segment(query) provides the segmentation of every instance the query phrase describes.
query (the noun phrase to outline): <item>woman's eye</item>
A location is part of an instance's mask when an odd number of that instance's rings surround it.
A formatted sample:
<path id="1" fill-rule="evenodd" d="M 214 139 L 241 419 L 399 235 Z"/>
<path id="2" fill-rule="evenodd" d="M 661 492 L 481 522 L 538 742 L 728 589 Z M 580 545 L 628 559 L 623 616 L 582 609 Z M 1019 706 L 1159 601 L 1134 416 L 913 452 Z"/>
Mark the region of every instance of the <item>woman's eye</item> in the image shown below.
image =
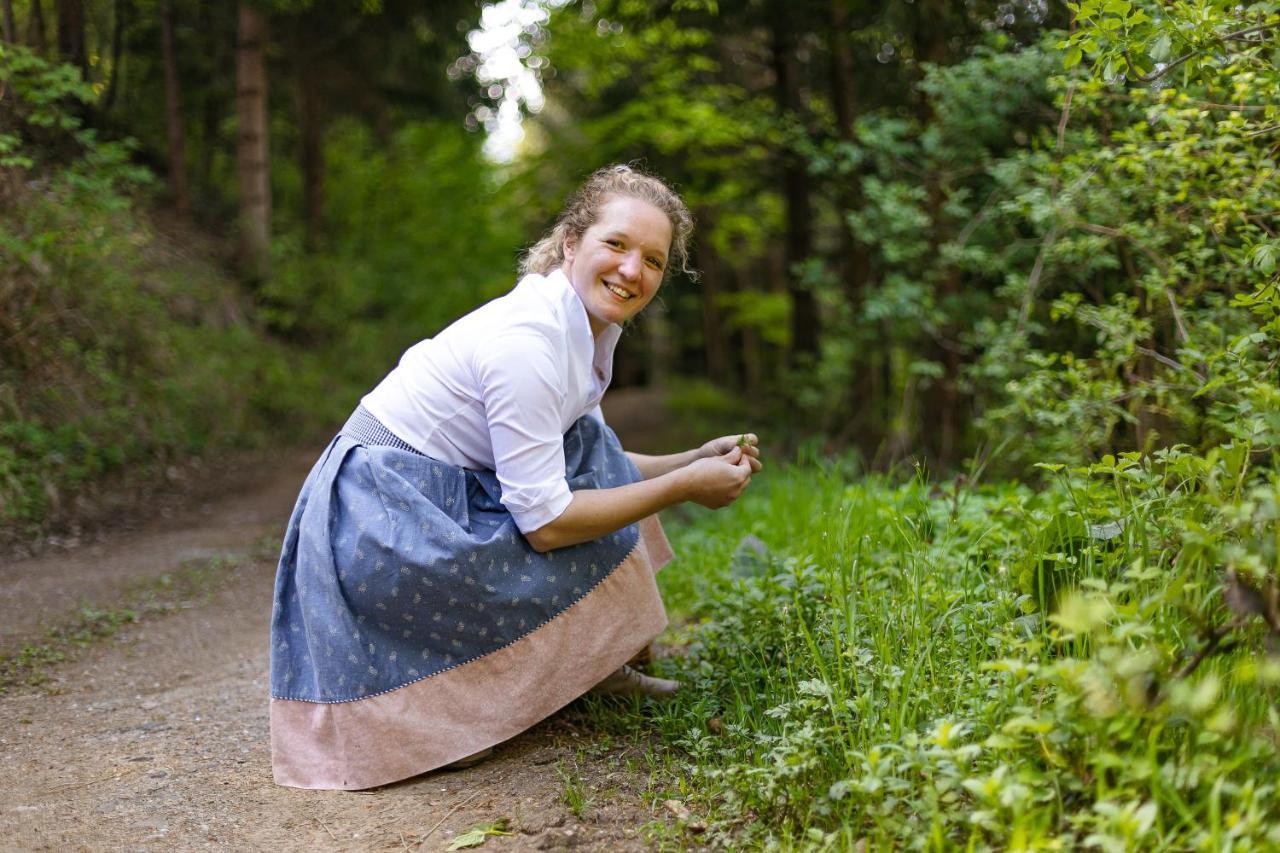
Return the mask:
<path id="1" fill-rule="evenodd" d="M 621 241 L 614 239 L 605 240 L 606 244 L 614 248 L 621 248 L 622 246 Z"/>
<path id="2" fill-rule="evenodd" d="M 661 260 L 657 258 L 651 257 L 645 260 L 653 269 L 660 271 L 664 268 Z"/>

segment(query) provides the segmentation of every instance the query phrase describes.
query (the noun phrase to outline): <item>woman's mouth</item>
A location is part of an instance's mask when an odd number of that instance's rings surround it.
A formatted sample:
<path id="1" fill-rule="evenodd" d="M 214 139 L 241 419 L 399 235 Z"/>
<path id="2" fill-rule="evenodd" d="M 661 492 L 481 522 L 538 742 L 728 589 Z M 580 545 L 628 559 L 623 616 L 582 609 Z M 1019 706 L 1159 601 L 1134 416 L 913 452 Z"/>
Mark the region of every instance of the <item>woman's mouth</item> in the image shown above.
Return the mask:
<path id="1" fill-rule="evenodd" d="M 628 300 L 634 297 L 634 295 L 623 289 L 617 286 L 607 282 L 603 282 L 604 287 L 614 295 L 623 300 Z"/>

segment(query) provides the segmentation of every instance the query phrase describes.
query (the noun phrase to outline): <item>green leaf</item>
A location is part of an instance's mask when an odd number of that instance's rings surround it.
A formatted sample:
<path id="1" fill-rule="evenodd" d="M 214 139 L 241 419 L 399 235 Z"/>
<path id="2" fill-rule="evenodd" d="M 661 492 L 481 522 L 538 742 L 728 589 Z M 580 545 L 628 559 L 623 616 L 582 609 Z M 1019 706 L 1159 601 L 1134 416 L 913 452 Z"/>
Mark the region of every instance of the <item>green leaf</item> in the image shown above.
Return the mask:
<path id="1" fill-rule="evenodd" d="M 507 831 L 509 823 L 507 818 L 503 817 L 490 824 L 475 827 L 454 837 L 446 850 L 453 851 L 480 846 L 484 843 L 488 836 L 508 836 L 514 834 Z"/>
<path id="2" fill-rule="evenodd" d="M 1276 269 L 1276 260 L 1277 244 L 1271 243 L 1262 243 L 1255 246 L 1250 256 L 1250 263 L 1260 272 L 1266 275 L 1272 274 Z"/>
<path id="3" fill-rule="evenodd" d="M 482 845 L 485 841 L 488 834 L 484 828 L 475 828 L 454 837 L 447 849 L 449 851 L 455 851 L 461 849 L 475 847 Z"/>
<path id="4" fill-rule="evenodd" d="M 1051 615 L 1050 620 L 1066 629 L 1070 634 L 1077 635 L 1087 634 L 1104 625 L 1112 610 L 1110 603 L 1102 596 L 1071 593 L 1062 603 L 1057 613 Z"/>
<path id="5" fill-rule="evenodd" d="M 1079 46 L 1072 46 L 1067 52 L 1064 62 L 1064 68 L 1069 69 L 1079 64 L 1082 59 L 1083 53 Z"/>
<path id="6" fill-rule="evenodd" d="M 1167 34 L 1163 34 L 1153 42 L 1148 50 L 1148 55 L 1153 62 L 1163 62 L 1167 60 L 1171 51 L 1171 39 Z"/>

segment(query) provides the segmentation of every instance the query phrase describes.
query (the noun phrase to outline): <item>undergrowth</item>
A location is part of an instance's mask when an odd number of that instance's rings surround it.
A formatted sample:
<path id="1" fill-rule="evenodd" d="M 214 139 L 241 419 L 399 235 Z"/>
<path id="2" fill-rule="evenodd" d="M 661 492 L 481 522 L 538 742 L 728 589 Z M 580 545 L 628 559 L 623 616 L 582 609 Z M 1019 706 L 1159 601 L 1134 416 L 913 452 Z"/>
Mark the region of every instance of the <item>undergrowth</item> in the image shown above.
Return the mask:
<path id="1" fill-rule="evenodd" d="M 199 249 L 200 240 L 161 234 L 149 221 L 151 174 L 132 163 L 128 141 L 105 141 L 83 125 L 73 104 L 90 102 L 94 94 L 69 66 L 51 65 L 22 47 L 9 45 L 0 50 L 0 83 L 17 98 L 0 125 L 0 527 L 23 538 L 41 532 L 54 517 L 75 510 L 76 497 L 107 474 L 138 465 L 160 472 L 172 461 L 222 447 L 284 443 L 339 418 L 332 381 L 326 375 L 324 354 L 301 354 L 271 339 L 254 320 L 250 304 L 211 248 Z"/>
<path id="2" fill-rule="evenodd" d="M 666 771 L 655 777 L 653 797 L 679 796 L 710 822 L 710 841 L 723 845 L 846 850 L 865 840 L 872 849 L 1265 849 L 1280 844 L 1278 660 L 1273 620 L 1280 478 L 1248 467 L 1246 454 L 1229 446 L 1203 457 L 1173 449 L 1150 456 L 1134 454 L 1075 469 L 1047 466 L 1044 489 L 1006 483 L 979 487 L 854 478 L 838 465 L 796 467 L 762 476 L 735 508 L 672 527 L 679 559 L 659 575 L 684 654 L 667 659 L 664 673 L 690 684 L 683 697 L 643 718 L 623 713 L 613 724 L 659 728 L 666 744 Z"/>

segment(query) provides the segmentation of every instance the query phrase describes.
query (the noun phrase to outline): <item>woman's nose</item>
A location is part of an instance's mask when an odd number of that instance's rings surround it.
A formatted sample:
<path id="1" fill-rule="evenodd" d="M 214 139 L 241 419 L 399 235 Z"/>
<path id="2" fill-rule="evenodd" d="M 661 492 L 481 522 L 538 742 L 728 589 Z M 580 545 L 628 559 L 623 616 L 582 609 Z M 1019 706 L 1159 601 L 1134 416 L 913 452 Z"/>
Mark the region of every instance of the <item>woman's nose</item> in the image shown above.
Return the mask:
<path id="1" fill-rule="evenodd" d="M 633 280 L 639 277 L 641 271 L 642 261 L 638 253 L 630 252 L 623 257 L 619 265 L 619 270 L 622 275 L 629 279 Z"/>

